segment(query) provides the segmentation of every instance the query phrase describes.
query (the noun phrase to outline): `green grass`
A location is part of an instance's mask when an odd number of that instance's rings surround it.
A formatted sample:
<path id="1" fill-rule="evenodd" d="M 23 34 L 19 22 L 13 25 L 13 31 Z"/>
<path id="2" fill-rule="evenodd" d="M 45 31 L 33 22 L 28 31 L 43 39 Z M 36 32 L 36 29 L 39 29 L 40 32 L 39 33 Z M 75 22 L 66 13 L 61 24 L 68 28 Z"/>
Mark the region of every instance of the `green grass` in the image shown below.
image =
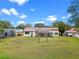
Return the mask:
<path id="1" fill-rule="evenodd" d="M 0 59 L 79 59 L 79 39 L 78 38 L 66 37 L 50 37 L 48 38 L 48 42 L 47 44 L 46 38 L 42 37 L 43 38 L 39 37 L 12 37 L 8 38 L 2 39 L 0 41 Z M 38 42 L 39 38 L 40 39 L 41 39 L 39 44 Z"/>

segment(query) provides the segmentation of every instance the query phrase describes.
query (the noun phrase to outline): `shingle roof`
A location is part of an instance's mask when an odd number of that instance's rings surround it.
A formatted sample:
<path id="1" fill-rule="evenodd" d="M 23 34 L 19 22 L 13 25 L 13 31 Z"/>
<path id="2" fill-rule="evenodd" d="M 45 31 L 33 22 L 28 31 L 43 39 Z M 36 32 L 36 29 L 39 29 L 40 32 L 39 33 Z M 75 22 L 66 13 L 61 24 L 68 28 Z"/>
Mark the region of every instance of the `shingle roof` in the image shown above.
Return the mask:
<path id="1" fill-rule="evenodd" d="M 65 32 L 71 32 L 76 33 L 78 31 L 74 28 L 72 28 L 69 30 Z"/>
<path id="2" fill-rule="evenodd" d="M 28 31 L 34 31 L 40 33 L 49 33 L 51 31 L 59 31 L 58 28 L 26 28 L 23 30 L 27 32 Z"/>

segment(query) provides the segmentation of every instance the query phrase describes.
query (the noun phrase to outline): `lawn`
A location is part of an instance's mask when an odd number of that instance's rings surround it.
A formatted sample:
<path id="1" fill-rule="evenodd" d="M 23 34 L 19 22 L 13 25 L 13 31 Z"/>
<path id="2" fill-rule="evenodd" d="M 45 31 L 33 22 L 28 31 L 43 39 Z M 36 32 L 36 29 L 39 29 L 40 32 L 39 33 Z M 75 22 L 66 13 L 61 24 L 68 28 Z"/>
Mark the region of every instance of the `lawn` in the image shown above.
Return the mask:
<path id="1" fill-rule="evenodd" d="M 49 36 L 48 41 L 47 43 L 46 38 L 42 37 L 43 38 L 39 37 L 12 37 L 8 38 L 2 39 L 0 41 L 0 59 L 79 59 L 79 39 L 78 38 L 66 37 L 50 37 Z M 38 42 L 40 38 L 40 43 L 38 43 Z"/>

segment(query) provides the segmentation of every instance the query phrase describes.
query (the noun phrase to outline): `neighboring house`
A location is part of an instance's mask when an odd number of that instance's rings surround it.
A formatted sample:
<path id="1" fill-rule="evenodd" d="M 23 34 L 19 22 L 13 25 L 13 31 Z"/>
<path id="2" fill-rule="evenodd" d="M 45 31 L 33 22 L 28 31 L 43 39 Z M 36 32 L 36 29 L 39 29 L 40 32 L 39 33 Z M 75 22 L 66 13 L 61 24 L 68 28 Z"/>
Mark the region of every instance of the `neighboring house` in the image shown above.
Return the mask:
<path id="1" fill-rule="evenodd" d="M 21 29 L 15 29 L 15 36 L 22 36 L 23 34 L 23 30 Z"/>
<path id="2" fill-rule="evenodd" d="M 0 34 L 0 38 L 7 37 L 15 36 L 15 32 L 14 29 L 5 29 L 3 33 Z"/>
<path id="3" fill-rule="evenodd" d="M 65 31 L 64 35 L 65 33 L 65 36 L 74 37 L 79 37 L 79 30 L 78 32 L 75 28 L 71 28 L 70 30 Z"/>
<path id="4" fill-rule="evenodd" d="M 35 29 L 33 28 L 25 28 L 23 34 L 23 36 L 35 36 Z"/>
<path id="5" fill-rule="evenodd" d="M 0 38 L 9 37 L 18 36 L 22 36 L 23 34 L 23 30 L 21 29 L 5 29 L 3 33 L 0 34 Z"/>
<path id="6" fill-rule="evenodd" d="M 23 34 L 25 36 L 32 36 L 30 37 L 34 36 L 32 37 L 37 36 L 59 36 L 59 32 L 58 28 L 25 28 Z"/>

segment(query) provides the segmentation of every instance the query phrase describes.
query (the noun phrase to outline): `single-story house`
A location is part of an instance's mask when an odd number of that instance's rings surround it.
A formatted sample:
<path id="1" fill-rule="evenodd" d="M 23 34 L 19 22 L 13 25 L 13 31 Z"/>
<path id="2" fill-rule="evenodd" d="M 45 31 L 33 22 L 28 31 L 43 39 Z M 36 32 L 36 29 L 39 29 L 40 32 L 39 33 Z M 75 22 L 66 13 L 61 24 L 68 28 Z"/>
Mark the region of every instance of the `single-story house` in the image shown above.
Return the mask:
<path id="1" fill-rule="evenodd" d="M 30 37 L 34 36 L 32 37 L 37 36 L 59 36 L 59 29 L 57 28 L 25 28 L 23 34 L 25 36 L 32 36 Z"/>
<path id="2" fill-rule="evenodd" d="M 4 29 L 4 32 L 0 34 L 0 38 L 7 37 L 15 36 L 15 32 L 14 29 Z"/>
<path id="3" fill-rule="evenodd" d="M 65 31 L 64 35 L 65 33 L 65 36 L 74 37 L 79 37 L 79 31 L 74 28 L 70 28 L 72 29 Z"/>
<path id="4" fill-rule="evenodd" d="M 23 35 L 23 30 L 21 29 L 4 29 L 4 32 L 0 34 L 0 38 L 9 37 L 15 36 L 19 36 Z"/>
<path id="5" fill-rule="evenodd" d="M 21 29 L 15 29 L 15 36 L 23 36 L 23 30 Z"/>

